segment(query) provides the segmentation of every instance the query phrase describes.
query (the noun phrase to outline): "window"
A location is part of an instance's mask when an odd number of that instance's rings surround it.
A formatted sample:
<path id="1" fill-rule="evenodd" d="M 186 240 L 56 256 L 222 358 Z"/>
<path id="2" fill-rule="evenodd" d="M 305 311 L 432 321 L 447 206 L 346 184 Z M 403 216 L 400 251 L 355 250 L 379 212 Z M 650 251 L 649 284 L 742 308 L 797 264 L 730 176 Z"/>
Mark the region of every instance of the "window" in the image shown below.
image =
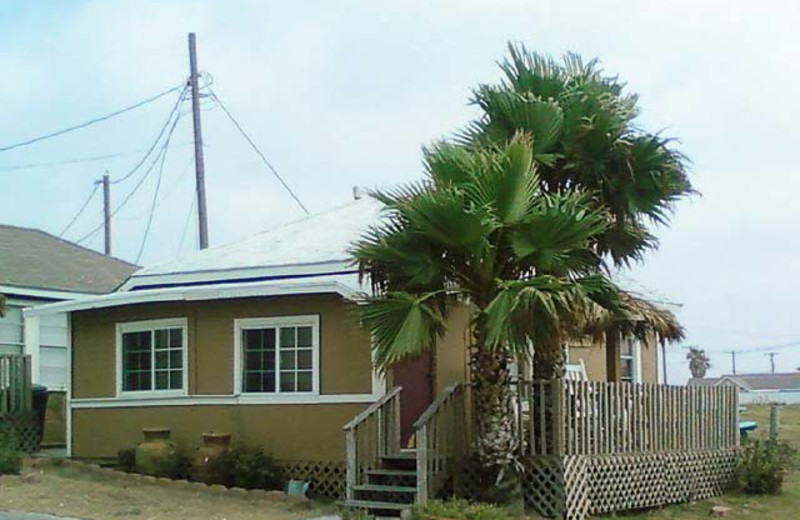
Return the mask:
<path id="1" fill-rule="evenodd" d="M 236 321 L 237 346 L 239 385 L 242 393 L 270 393 L 279 394 L 318 393 L 318 348 L 319 320 L 317 316 L 299 316 L 293 317 L 242 319 Z"/>
<path id="2" fill-rule="evenodd" d="M 156 392 L 186 394 L 186 319 L 171 319 L 144 322 L 123 323 L 118 325 L 119 379 L 118 383 L 119 393 Z"/>
<path id="3" fill-rule="evenodd" d="M 620 380 L 624 382 L 641 382 L 638 364 L 639 360 L 638 351 L 639 347 L 638 343 L 635 339 L 627 338 L 623 338 L 620 347 L 620 356 L 621 360 L 620 367 Z"/>

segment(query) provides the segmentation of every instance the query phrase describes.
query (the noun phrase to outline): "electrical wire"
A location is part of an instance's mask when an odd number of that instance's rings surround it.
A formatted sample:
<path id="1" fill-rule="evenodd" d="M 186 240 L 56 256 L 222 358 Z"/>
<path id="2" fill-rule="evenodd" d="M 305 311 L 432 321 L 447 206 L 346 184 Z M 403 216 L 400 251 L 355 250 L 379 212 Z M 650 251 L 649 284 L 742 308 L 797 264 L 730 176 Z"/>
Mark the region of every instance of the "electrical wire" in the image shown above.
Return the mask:
<path id="1" fill-rule="evenodd" d="M 157 180 L 146 226 L 138 254 L 134 263 L 138 264 L 143 253 L 152 224 L 161 184 L 163 177 L 163 170 L 167 155 L 169 143 L 179 118 L 177 118 L 172 126 L 164 144 L 164 148 L 161 157 Z"/>
<path id="2" fill-rule="evenodd" d="M 33 144 L 45 140 L 60 136 L 70 132 L 85 128 L 94 124 L 105 121 L 117 116 L 136 109 L 155 101 L 173 92 L 186 88 L 184 84 L 171 88 L 154 96 L 148 98 L 129 106 L 111 113 L 92 119 L 83 123 L 54 132 L 9 145 L 0 147 L 0 152 L 3 152 Z"/>
<path id="3" fill-rule="evenodd" d="M 88 156 L 70 159 L 65 159 L 57 161 L 16 165 L 5 167 L 0 167 L 0 172 L 45 168 L 57 166 L 88 163 L 95 162 L 127 156 L 136 154 L 148 150 L 144 148 L 139 149 L 93 156 Z M 193 141 L 189 141 L 173 145 L 173 148 L 194 145 Z"/>
<path id="4" fill-rule="evenodd" d="M 131 177 L 145 162 L 161 140 L 166 130 L 169 128 L 170 124 L 177 113 L 176 122 L 180 117 L 180 108 L 188 88 L 184 86 L 179 95 L 163 126 L 161 128 L 156 139 L 139 162 L 127 173 L 121 177 L 110 182 L 113 184 L 121 183 Z"/>
<path id="5" fill-rule="evenodd" d="M 180 119 L 180 116 L 174 120 L 169 132 L 168 137 L 143 175 L 137 183 L 121 202 L 111 213 L 112 217 L 116 215 L 132 198 L 138 191 L 152 172 L 169 144 L 169 139 L 174 131 L 176 126 Z M 102 221 L 98 226 L 76 241 L 79 244 L 90 239 L 103 228 L 104 224 Z"/>
<path id="6" fill-rule="evenodd" d="M 187 233 L 191 221 L 191 217 L 193 216 L 197 200 L 193 193 L 192 195 L 191 202 L 188 213 L 185 220 L 181 237 L 176 254 L 176 256 L 180 256 Z"/>
<path id="7" fill-rule="evenodd" d="M 264 163 L 272 172 L 285 189 L 303 210 L 307 216 L 311 214 L 306 207 L 288 185 L 246 132 L 211 88 L 208 84 L 206 87 L 223 111 L 261 159 Z"/>
<path id="8" fill-rule="evenodd" d="M 59 237 L 63 237 L 65 233 L 69 230 L 82 214 L 92 200 L 98 189 L 100 185 L 98 182 L 94 182 L 94 186 L 89 195 L 83 204 L 67 225 L 59 235 Z"/>

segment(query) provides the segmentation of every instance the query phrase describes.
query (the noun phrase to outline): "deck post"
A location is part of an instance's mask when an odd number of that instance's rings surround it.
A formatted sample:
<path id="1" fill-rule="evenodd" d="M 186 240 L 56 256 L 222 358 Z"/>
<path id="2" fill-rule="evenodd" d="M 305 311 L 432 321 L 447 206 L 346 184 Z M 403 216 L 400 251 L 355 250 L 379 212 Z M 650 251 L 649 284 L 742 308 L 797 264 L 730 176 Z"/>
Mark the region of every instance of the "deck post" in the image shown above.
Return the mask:
<path id="1" fill-rule="evenodd" d="M 422 425 L 419 429 L 416 434 L 417 454 L 416 452 L 417 464 L 416 470 L 417 474 L 417 487 L 416 500 L 418 504 L 425 504 L 428 499 L 428 453 L 427 449 L 428 445 L 428 436 L 427 425 Z"/>
<path id="2" fill-rule="evenodd" d="M 553 400 L 552 406 L 553 414 L 552 420 L 553 438 L 553 453 L 558 456 L 564 455 L 564 432 L 563 395 L 563 381 L 555 378 L 552 382 L 552 390 L 551 397 Z"/>
<path id="3" fill-rule="evenodd" d="M 346 432 L 346 496 L 347 500 L 353 500 L 355 497 L 355 487 L 357 483 L 358 467 L 356 447 L 356 439 L 354 429 L 351 429 Z"/>

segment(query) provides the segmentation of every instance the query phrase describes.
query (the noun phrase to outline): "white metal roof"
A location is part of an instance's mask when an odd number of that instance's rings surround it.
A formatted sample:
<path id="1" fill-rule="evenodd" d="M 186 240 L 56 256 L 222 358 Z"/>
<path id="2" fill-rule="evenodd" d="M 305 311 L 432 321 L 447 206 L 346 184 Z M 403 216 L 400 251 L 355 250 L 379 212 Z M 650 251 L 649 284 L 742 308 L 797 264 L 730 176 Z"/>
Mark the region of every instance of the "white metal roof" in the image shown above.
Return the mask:
<path id="1" fill-rule="evenodd" d="M 345 298 L 355 300 L 368 289 L 360 285 L 357 274 L 330 275 L 240 283 L 230 283 L 195 286 L 186 286 L 119 292 L 76 300 L 53 303 L 26 309 L 25 316 L 39 316 L 59 313 L 156 302 L 195 301 L 272 296 L 314 294 L 337 294 Z"/>
<path id="2" fill-rule="evenodd" d="M 381 204 L 371 198 L 363 198 L 328 211 L 310 216 L 252 236 L 241 241 L 199 251 L 182 259 L 142 269 L 134 273 L 121 289 L 128 290 L 143 286 L 156 286 L 163 284 L 208 282 L 262 277 L 322 274 L 354 270 L 348 251 L 353 243 L 372 225 L 380 220 Z"/>

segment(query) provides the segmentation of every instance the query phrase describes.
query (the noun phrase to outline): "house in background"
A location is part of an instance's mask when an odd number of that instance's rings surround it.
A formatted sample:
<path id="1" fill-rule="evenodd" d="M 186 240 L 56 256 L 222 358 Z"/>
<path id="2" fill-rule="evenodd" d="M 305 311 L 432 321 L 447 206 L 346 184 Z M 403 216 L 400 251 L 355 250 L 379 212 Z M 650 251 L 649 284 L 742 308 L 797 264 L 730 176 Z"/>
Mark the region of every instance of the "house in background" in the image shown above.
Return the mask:
<path id="1" fill-rule="evenodd" d="M 315 479 L 325 474 L 341 482 L 345 454 L 343 426 L 386 393 L 388 387 L 401 386 L 400 419 L 403 441 L 407 440 L 417 418 L 450 383 L 468 381 L 468 312 L 455 310 L 446 333 L 433 350 L 381 374 L 373 368 L 370 337 L 353 316 L 352 308 L 368 288 L 362 286 L 348 251 L 354 241 L 380 219 L 381 207 L 375 200 L 362 199 L 228 245 L 202 250 L 181 260 L 136 271 L 115 293 L 38 307 L 26 311 L 27 318 L 45 320 L 54 315 L 69 315 L 72 368 L 68 419 L 69 455 L 83 459 L 108 459 L 141 441 L 142 427 L 163 426 L 171 428 L 174 439 L 187 449 L 200 444 L 202 431 L 230 431 L 238 442 L 263 446 L 289 467 L 313 468 Z M 656 349 L 632 345 L 623 353 L 631 380 L 656 383 Z M 584 365 L 589 378 L 604 380 L 606 360 L 603 343 L 571 349 L 571 363 Z"/>
<path id="2" fill-rule="evenodd" d="M 57 313 L 24 321 L 22 309 L 54 302 L 77 299 L 113 291 L 136 269 L 134 265 L 96 252 L 39 230 L 5 225 L 0 225 L 0 293 L 8 299 L 5 316 L 0 317 L 0 354 L 27 353 L 32 356 L 33 382 L 42 384 L 55 391 L 64 390 L 67 385 L 67 315 Z"/>
<path id="3" fill-rule="evenodd" d="M 741 374 L 731 375 L 724 375 L 718 378 L 693 378 L 689 380 L 688 385 L 705 387 L 716 386 L 734 386 L 739 388 L 739 400 L 741 404 L 763 404 L 770 403 L 793 404 L 800 404 L 800 372 L 788 373 Z"/>

